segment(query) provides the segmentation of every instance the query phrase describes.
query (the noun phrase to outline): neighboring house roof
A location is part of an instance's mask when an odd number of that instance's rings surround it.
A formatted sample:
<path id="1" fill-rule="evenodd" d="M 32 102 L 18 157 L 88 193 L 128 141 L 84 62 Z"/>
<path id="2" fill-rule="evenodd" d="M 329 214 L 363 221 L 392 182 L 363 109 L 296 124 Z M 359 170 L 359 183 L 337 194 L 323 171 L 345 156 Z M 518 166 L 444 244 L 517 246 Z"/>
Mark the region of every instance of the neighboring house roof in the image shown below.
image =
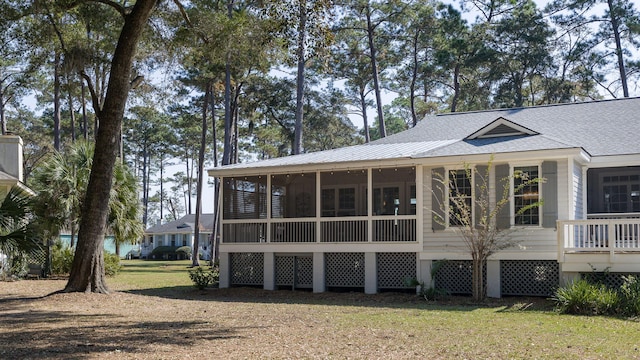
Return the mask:
<path id="1" fill-rule="evenodd" d="M 163 224 L 157 224 L 148 228 L 145 232 L 147 234 L 182 233 L 192 233 L 195 228 L 195 214 L 189 214 L 179 219 Z M 213 228 L 213 214 L 200 214 L 200 231 L 207 231 L 211 232 Z"/>
<path id="2" fill-rule="evenodd" d="M 27 193 L 31 195 L 36 195 L 36 193 L 17 178 L 0 170 L 0 186 L 8 186 L 10 187 L 17 186 Z"/>
<path id="3" fill-rule="evenodd" d="M 14 184 L 19 182 L 19 179 L 0 170 L 0 182 L 5 183 L 10 183 Z"/>
<path id="4" fill-rule="evenodd" d="M 640 154 L 640 142 L 637 137 L 640 130 L 640 98 L 619 99 L 519 108 L 443 114 L 427 116 L 415 127 L 370 143 L 331 150 L 272 159 L 243 164 L 236 164 L 208 170 L 212 176 L 231 174 L 238 170 L 254 170 L 286 166 L 318 165 L 355 162 L 434 157 L 566 149 L 582 149 L 592 156 Z"/>

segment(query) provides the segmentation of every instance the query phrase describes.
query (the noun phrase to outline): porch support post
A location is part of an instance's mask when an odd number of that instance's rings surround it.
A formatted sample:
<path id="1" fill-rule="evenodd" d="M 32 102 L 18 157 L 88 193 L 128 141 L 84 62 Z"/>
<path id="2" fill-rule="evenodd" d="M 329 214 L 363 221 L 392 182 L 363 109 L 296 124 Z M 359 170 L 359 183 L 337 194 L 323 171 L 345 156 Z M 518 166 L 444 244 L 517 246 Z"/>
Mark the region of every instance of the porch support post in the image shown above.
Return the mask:
<path id="1" fill-rule="evenodd" d="M 221 252 L 219 255 L 219 267 L 220 271 L 219 278 L 219 288 L 230 288 L 230 274 L 231 270 L 230 265 L 229 253 L 225 252 Z"/>
<path id="2" fill-rule="evenodd" d="M 321 293 L 326 291 L 325 278 L 325 260 L 324 253 L 320 252 L 313 252 L 313 293 Z"/>
<path id="3" fill-rule="evenodd" d="M 420 260 L 418 255 L 418 264 L 419 268 L 418 273 L 418 282 L 423 283 L 426 290 L 427 289 L 433 287 L 434 285 L 432 282 L 433 280 L 431 276 L 432 266 L 433 260 Z"/>
<path id="4" fill-rule="evenodd" d="M 501 290 L 500 267 L 500 260 L 487 260 L 487 285 L 487 296 L 493 298 L 501 298 Z"/>
<path id="5" fill-rule="evenodd" d="M 365 294 L 373 294 L 377 293 L 377 261 L 375 252 L 367 252 L 363 255 L 365 255 Z"/>
<path id="6" fill-rule="evenodd" d="M 271 252 L 265 252 L 264 255 L 264 272 L 263 288 L 266 290 L 275 290 L 275 253 Z"/>
<path id="7" fill-rule="evenodd" d="M 372 168 L 367 168 L 367 190 L 365 195 L 367 198 L 367 214 L 368 218 L 367 225 L 367 242 L 373 242 L 373 187 Z"/>
<path id="8" fill-rule="evenodd" d="M 316 242 L 319 243 L 321 242 L 321 228 L 322 206 L 321 202 L 322 200 L 322 193 L 321 174 L 318 170 L 315 174 L 316 178 L 316 230 L 315 228 L 316 236 Z M 315 257 L 314 259 L 314 265 L 315 263 Z M 315 274 L 315 268 L 314 271 Z M 314 282 L 315 284 L 315 279 Z"/>

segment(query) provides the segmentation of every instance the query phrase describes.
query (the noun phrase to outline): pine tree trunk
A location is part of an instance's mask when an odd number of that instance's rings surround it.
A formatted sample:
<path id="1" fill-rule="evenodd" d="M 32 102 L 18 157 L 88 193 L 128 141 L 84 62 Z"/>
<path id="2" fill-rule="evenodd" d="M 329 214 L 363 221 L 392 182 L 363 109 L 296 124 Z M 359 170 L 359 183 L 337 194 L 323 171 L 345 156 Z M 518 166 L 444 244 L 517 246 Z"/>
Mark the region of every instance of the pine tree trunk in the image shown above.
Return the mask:
<path id="1" fill-rule="evenodd" d="M 292 152 L 294 155 L 301 154 L 303 150 L 302 146 L 303 136 L 303 116 L 304 96 L 305 64 L 305 41 L 307 16 L 306 11 L 306 0 L 299 0 L 299 26 L 298 30 L 297 59 L 297 72 L 296 95 L 296 117 L 294 135 L 294 145 Z"/>
<path id="2" fill-rule="evenodd" d="M 623 95 L 625 98 L 629 97 L 629 93 L 627 81 L 627 78 L 624 61 L 619 28 L 619 20 L 616 13 L 617 12 L 615 8 L 612 0 L 607 0 L 611 21 L 616 48 L 615 53 L 616 53 L 619 72 L 623 90 Z"/>
<path id="3" fill-rule="evenodd" d="M 366 11 L 367 25 L 367 31 L 371 62 L 375 96 L 376 96 L 376 102 L 379 126 L 379 133 L 381 138 L 386 137 L 386 129 L 383 112 L 379 79 L 379 75 L 377 65 L 377 61 L 376 48 L 374 42 L 374 28 L 371 19 L 371 10 L 369 4 L 367 3 Z"/>
<path id="4" fill-rule="evenodd" d="M 54 124 L 53 134 L 54 136 L 54 150 L 60 151 L 61 142 L 60 135 L 60 119 L 61 115 L 60 102 L 61 102 L 60 95 L 60 75 L 61 59 L 60 55 L 57 51 L 55 55 L 54 66 L 54 112 L 53 116 Z"/>
<path id="5" fill-rule="evenodd" d="M 119 136 L 130 85 L 131 68 L 137 45 L 152 11 L 156 4 L 156 0 L 138 0 L 126 18 L 114 53 L 108 87 L 103 108 L 98 114 L 100 125 L 97 135 L 93 163 L 82 214 L 77 245 L 69 279 L 64 292 L 87 292 L 108 293 L 109 289 L 105 281 L 104 256 L 103 246 L 109 211 L 109 196 L 112 184 L 113 171 L 119 148 Z"/>
<path id="6" fill-rule="evenodd" d="M 365 142 L 368 143 L 370 142 L 370 131 L 368 122 L 367 109 L 365 90 L 365 88 L 363 85 L 360 89 L 360 100 L 362 112 L 364 129 L 365 135 Z"/>

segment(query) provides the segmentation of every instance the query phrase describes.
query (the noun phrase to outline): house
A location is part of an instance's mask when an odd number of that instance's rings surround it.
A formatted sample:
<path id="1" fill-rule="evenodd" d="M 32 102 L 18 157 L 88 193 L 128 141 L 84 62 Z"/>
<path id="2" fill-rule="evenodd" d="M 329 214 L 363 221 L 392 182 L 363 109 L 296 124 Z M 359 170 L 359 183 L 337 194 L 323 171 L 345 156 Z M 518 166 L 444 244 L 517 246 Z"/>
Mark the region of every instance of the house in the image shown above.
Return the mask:
<path id="1" fill-rule="evenodd" d="M 33 194 L 33 191 L 24 184 L 23 155 L 23 141 L 19 136 L 11 135 L 0 135 L 0 200 L 4 198 L 12 187 L 17 185 L 28 193 Z"/>
<path id="2" fill-rule="evenodd" d="M 185 247 L 193 248 L 193 244 L 195 227 L 195 214 L 189 214 L 179 219 L 163 224 L 160 221 L 155 225 L 147 229 L 144 234 L 144 238 L 140 248 L 142 258 L 153 259 L 178 259 L 184 257 L 174 252 L 181 247 Z M 211 244 L 210 237 L 213 231 L 213 214 L 200 214 L 199 238 L 199 252 L 202 258 L 206 260 L 211 259 Z"/>
<path id="3" fill-rule="evenodd" d="M 416 127 L 368 144 L 210 169 L 208 174 L 222 180 L 221 204 L 220 287 L 257 285 L 265 289 L 309 288 L 316 292 L 345 288 L 360 289 L 367 293 L 407 288 L 406 279 L 412 278 L 457 293 L 471 293 L 470 256 L 453 222 L 445 214 L 445 221 L 434 221 L 440 204 L 448 204 L 448 194 L 438 194 L 436 178 L 447 175 L 462 188 L 472 189 L 476 180 L 465 175 L 464 166 L 486 167 L 491 158 L 490 186 L 494 203 L 501 179 L 510 179 L 509 203 L 497 220 L 498 226 L 509 229 L 509 235 L 517 245 L 492 255 L 485 268 L 488 295 L 494 297 L 509 295 L 549 295 L 554 288 L 582 274 L 605 270 L 611 274 L 640 273 L 640 98 L 624 99 L 426 116 Z M 522 171 L 547 181 L 514 194 L 513 171 Z M 542 199 L 543 205 L 516 216 L 521 207 Z"/>

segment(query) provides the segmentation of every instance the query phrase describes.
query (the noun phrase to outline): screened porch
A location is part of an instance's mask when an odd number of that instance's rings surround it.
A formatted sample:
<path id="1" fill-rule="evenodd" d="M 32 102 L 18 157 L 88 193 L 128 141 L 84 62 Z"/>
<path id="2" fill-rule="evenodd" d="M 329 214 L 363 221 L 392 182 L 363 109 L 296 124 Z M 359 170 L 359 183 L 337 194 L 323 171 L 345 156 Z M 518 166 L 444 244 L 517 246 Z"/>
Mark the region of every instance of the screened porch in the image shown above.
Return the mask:
<path id="1" fill-rule="evenodd" d="M 606 263 L 610 264 L 633 263 L 640 254 L 640 167 L 617 167 L 609 168 L 588 169 L 587 174 L 587 210 L 586 219 L 558 221 L 558 231 L 559 261 L 566 263 Z"/>
<path id="2" fill-rule="evenodd" d="M 222 205 L 222 243 L 327 243 L 368 242 L 416 242 L 417 206 L 416 167 L 395 167 L 391 168 L 373 168 L 336 171 L 277 173 L 237 178 L 231 177 L 223 178 Z"/>

